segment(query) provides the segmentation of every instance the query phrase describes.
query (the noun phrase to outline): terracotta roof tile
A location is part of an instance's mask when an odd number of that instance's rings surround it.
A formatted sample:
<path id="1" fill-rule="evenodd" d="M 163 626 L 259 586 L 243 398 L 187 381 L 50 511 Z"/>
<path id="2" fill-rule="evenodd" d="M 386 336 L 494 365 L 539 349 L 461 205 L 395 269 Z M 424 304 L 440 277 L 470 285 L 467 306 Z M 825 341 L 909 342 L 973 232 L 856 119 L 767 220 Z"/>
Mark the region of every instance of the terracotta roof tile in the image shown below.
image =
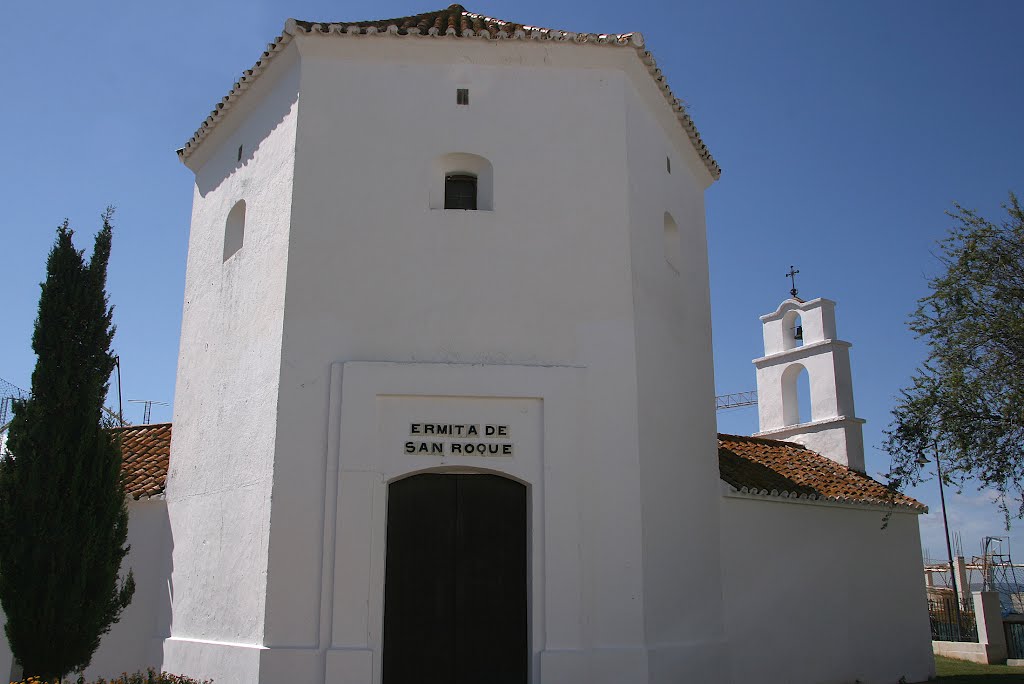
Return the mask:
<path id="1" fill-rule="evenodd" d="M 818 454 L 797 443 L 753 437 L 719 434 L 719 466 L 721 479 L 742 492 L 779 495 L 790 498 L 820 499 L 861 504 L 892 505 L 923 511 L 928 510 L 923 504 L 902 494 L 892 492 L 884 485 L 864 474 L 850 469 Z"/>
<path id="2" fill-rule="evenodd" d="M 113 429 L 111 432 L 121 440 L 122 461 L 122 474 L 126 493 L 134 499 L 146 498 L 162 494 L 164 491 L 169 463 L 171 435 L 172 428 L 170 423 L 133 426 Z"/>
<path id="3" fill-rule="evenodd" d="M 851 470 L 796 443 L 752 437 L 719 434 L 719 467 L 721 479 L 738 490 L 751 493 L 772 494 L 793 498 L 820 499 L 854 503 L 897 506 L 923 511 L 927 510 L 923 504 L 902 494 L 893 494 L 882 484 L 864 474 Z M 122 467 L 126 493 L 136 500 L 163 494 L 169 465 L 172 427 L 170 423 L 114 428 L 113 433 L 121 437 Z"/>
<path id="4" fill-rule="evenodd" d="M 289 19 L 281 35 L 274 39 L 251 69 L 247 70 L 222 99 L 182 148 L 176 152 L 183 162 L 194 152 L 222 118 L 223 112 L 230 108 L 264 70 L 273 58 L 283 50 L 296 34 L 310 34 L 344 36 L 424 36 L 500 40 L 554 41 L 578 44 L 607 45 L 633 48 L 671 107 L 698 155 L 713 178 L 717 180 L 721 175 L 721 168 L 712 156 L 681 101 L 674 96 L 663 73 L 656 63 L 652 54 L 645 49 L 642 33 L 604 34 L 582 33 L 539 27 L 502 20 L 470 12 L 460 5 L 454 4 L 444 9 L 398 18 L 362 21 L 319 22 Z"/>
<path id="5" fill-rule="evenodd" d="M 396 27 L 398 35 L 445 35 L 451 30 L 456 37 L 481 36 L 485 30 L 488 37 L 497 38 L 499 33 L 504 33 L 506 37 L 513 37 L 519 30 L 527 33 L 536 32 L 545 35 L 571 36 L 577 42 L 606 42 L 610 40 L 622 44 L 627 43 L 634 34 L 581 34 L 518 23 L 472 13 L 459 4 L 453 4 L 446 8 L 420 14 L 395 18 L 363 21 L 321 22 L 294 20 L 296 25 L 305 32 L 319 31 L 327 33 L 335 26 L 347 33 L 352 32 L 350 27 L 357 28 L 363 36 L 371 29 L 382 33 L 388 31 L 391 26 Z"/>

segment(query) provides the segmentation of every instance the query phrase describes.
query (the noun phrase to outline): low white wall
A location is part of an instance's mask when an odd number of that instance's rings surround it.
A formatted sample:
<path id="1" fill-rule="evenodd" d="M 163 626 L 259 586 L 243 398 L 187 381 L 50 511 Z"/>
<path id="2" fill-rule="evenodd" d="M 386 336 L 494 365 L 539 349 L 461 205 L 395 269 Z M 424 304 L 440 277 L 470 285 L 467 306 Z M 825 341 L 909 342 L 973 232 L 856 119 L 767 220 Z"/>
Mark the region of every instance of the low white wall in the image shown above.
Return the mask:
<path id="1" fill-rule="evenodd" d="M 950 658 L 985 664 L 997 663 L 1005 661 L 1005 646 L 1001 649 L 985 643 L 969 642 L 933 641 L 932 645 L 934 654 Z"/>
<path id="2" fill-rule="evenodd" d="M 1007 663 L 1008 652 L 998 592 L 988 591 L 986 592 L 972 592 L 972 597 L 977 627 L 977 642 L 932 641 L 932 646 L 934 654 L 986 664 Z"/>
<path id="3" fill-rule="evenodd" d="M 894 512 L 886 530 L 881 529 L 884 512 L 880 509 L 727 494 L 722 497 L 722 551 L 726 629 L 730 642 L 733 681 L 766 684 L 818 684 L 859 681 L 865 684 L 896 684 L 902 676 L 908 681 L 924 681 L 934 674 L 925 590 L 921 575 L 921 556 L 917 514 Z"/>
<path id="4" fill-rule="evenodd" d="M 171 557 L 170 538 L 166 504 L 162 499 L 129 501 L 129 523 L 128 542 L 131 548 L 122 565 L 122 571 L 131 568 L 137 586 L 131 603 L 125 610 L 120 619 L 102 639 L 99 647 L 85 673 L 87 681 L 98 677 L 111 678 L 125 672 L 133 672 L 151 667 L 159 671 L 162 664 L 162 640 L 169 635 L 170 615 L 170 591 Z"/>

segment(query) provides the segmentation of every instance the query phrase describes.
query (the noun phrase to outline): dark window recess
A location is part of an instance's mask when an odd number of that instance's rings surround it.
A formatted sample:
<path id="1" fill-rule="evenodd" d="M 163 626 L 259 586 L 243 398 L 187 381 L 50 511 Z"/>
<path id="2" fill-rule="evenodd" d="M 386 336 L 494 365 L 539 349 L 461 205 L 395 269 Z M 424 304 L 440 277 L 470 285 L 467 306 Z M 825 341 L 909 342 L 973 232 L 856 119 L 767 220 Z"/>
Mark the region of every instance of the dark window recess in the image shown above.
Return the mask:
<path id="1" fill-rule="evenodd" d="M 241 144 L 238 148 L 237 153 L 237 161 L 240 161 L 242 157 L 243 150 L 243 146 Z"/>
<path id="2" fill-rule="evenodd" d="M 468 89 L 464 88 L 457 88 L 457 105 L 468 105 Z"/>
<path id="3" fill-rule="evenodd" d="M 667 171 L 670 175 L 671 173 L 671 162 L 669 157 L 666 157 L 666 161 Z"/>
<path id="4" fill-rule="evenodd" d="M 471 175 L 461 174 L 450 174 L 445 177 L 445 200 L 444 209 L 477 210 L 477 178 Z"/>

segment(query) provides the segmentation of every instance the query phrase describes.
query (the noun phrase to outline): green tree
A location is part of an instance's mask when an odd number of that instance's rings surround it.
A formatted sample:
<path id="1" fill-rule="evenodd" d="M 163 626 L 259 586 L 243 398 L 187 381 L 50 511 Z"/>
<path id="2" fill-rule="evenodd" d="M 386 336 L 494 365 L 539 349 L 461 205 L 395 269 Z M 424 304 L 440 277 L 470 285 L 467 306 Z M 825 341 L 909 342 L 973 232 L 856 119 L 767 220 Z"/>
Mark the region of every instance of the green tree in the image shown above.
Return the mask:
<path id="1" fill-rule="evenodd" d="M 101 639 L 131 600 L 135 588 L 132 574 L 119 581 L 119 568 L 127 550 L 127 507 L 120 475 L 121 459 L 119 445 L 101 425 L 101 413 L 115 359 L 108 350 L 115 330 L 105 288 L 112 233 L 112 209 L 107 209 L 89 261 L 74 247 L 68 221 L 58 228 L 55 243 L 49 255 L 32 342 L 37 359 L 28 400 L 17 401 L 8 434 L 9 457 L 0 462 L 0 599 L 7 621 L 5 629 L 13 654 L 26 673 L 51 680 L 87 667 Z"/>
<path id="2" fill-rule="evenodd" d="M 892 458 L 890 478 L 896 487 L 919 482 L 922 470 L 918 460 L 922 455 L 930 459 L 939 454 L 945 481 L 962 485 L 969 478 L 976 478 L 983 487 L 997 490 L 1003 510 L 1009 516 L 1008 500 L 1016 501 L 1019 516 L 1024 516 L 1024 214 L 1015 195 L 1010 192 L 1006 220 L 996 224 L 957 204 L 948 215 L 955 221 L 948 236 L 939 243 L 938 258 L 945 272 L 929 280 L 930 294 L 921 299 L 907 326 L 928 345 L 928 356 L 895 406 L 885 445 Z"/>

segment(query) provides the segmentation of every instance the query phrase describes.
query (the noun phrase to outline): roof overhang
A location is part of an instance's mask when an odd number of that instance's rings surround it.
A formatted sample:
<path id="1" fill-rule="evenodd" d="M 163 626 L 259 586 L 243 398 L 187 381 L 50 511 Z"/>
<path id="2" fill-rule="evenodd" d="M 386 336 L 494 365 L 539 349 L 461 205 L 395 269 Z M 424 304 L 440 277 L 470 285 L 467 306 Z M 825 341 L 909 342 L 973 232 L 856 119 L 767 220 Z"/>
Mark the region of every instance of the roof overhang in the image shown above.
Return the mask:
<path id="1" fill-rule="evenodd" d="M 578 33 L 513 24 L 463 11 L 462 15 L 481 29 L 449 26 L 444 32 L 433 26 L 424 31 L 419 27 L 391 23 L 385 27 L 369 23 L 317 23 L 288 19 L 281 34 L 271 42 L 253 67 L 247 70 L 215 107 L 183 147 L 176 152 L 184 164 L 250 87 L 296 36 L 318 36 L 360 40 L 370 38 L 398 40 L 469 40 L 553 42 L 593 47 L 626 48 L 635 52 L 669 105 L 697 155 L 714 181 L 721 177 L 721 169 L 704 143 L 684 105 L 672 92 L 663 73 L 651 53 L 646 49 L 642 33 L 612 34 Z"/>

